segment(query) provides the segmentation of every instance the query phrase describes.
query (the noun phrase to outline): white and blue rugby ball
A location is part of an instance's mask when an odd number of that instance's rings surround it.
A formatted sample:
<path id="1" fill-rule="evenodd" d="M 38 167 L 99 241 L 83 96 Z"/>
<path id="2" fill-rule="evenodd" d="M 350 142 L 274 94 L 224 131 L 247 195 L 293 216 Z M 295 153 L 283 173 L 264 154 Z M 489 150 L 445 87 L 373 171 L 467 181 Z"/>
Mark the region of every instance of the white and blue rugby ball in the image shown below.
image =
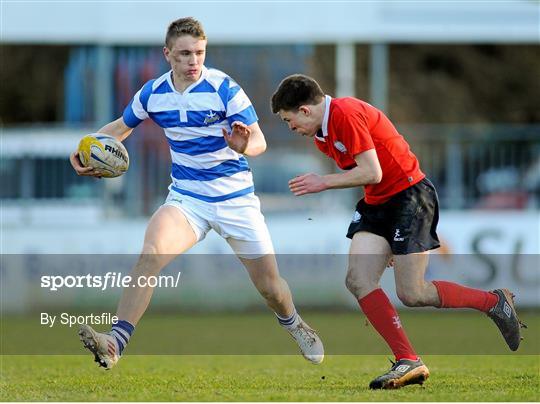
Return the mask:
<path id="1" fill-rule="evenodd" d="M 129 156 L 127 151 L 121 142 L 111 136 L 99 133 L 95 133 L 84 136 L 79 143 L 78 150 L 79 157 L 81 162 L 84 167 L 93 167 L 102 177 L 109 178 L 118 177 L 125 173 L 129 167 Z"/>

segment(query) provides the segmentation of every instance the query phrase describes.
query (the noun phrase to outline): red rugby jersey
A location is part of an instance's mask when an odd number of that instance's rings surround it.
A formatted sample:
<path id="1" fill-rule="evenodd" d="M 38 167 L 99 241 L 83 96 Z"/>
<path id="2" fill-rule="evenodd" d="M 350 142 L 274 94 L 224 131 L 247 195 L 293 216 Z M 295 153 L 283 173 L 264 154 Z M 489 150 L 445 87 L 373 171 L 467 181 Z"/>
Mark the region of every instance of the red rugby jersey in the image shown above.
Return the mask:
<path id="1" fill-rule="evenodd" d="M 341 169 L 350 169 L 356 166 L 354 156 L 370 149 L 375 149 L 382 169 L 382 182 L 365 186 L 365 199 L 366 203 L 375 205 L 384 203 L 392 196 L 422 180 L 426 176 L 420 169 L 418 159 L 411 151 L 409 145 L 386 116 L 379 110 L 368 103 L 352 97 L 340 98 L 333 98 L 326 96 L 326 108 L 321 131 L 314 137 L 316 146 L 325 154 L 334 160 Z"/>

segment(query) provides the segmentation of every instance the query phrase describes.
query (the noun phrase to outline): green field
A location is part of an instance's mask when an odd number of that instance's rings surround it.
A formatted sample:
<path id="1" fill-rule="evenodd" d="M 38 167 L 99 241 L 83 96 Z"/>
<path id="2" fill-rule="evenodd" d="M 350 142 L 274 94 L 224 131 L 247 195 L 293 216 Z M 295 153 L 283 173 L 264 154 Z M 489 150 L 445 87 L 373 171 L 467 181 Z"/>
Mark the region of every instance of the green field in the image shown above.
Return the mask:
<path id="1" fill-rule="evenodd" d="M 538 356 L 425 356 L 424 359 L 429 366 L 432 374 L 424 386 L 410 386 L 397 391 L 371 391 L 366 388 L 372 377 L 387 368 L 384 356 L 330 356 L 319 366 L 311 365 L 298 356 L 131 356 L 122 359 L 122 363 L 109 372 L 94 366 L 90 357 L 76 356 L 4 356 L 2 360 L 2 380 L 0 400 L 5 401 L 476 401 L 540 401 L 539 384 L 539 365 Z"/>
<path id="2" fill-rule="evenodd" d="M 371 379 L 387 370 L 389 366 L 387 350 L 371 327 L 365 327 L 362 315 L 353 312 L 337 313 L 304 313 L 304 318 L 317 328 L 326 345 L 327 357 L 321 366 L 313 366 L 295 353 L 296 346 L 268 313 L 184 315 L 147 315 L 139 326 L 126 354 L 114 370 L 108 371 L 98 368 L 90 354 L 86 354 L 77 340 L 75 329 L 58 327 L 49 329 L 36 325 L 35 318 L 3 318 L 1 336 L 1 364 L 0 401 L 540 401 L 540 367 L 539 344 L 540 317 L 537 312 L 525 312 L 520 316 L 530 327 L 524 332 L 525 340 L 516 354 L 508 350 L 493 324 L 484 316 L 471 312 L 455 312 L 420 311 L 403 313 L 402 318 L 417 349 L 430 369 L 431 376 L 424 386 L 409 386 L 399 391 L 370 391 L 367 387 Z"/>

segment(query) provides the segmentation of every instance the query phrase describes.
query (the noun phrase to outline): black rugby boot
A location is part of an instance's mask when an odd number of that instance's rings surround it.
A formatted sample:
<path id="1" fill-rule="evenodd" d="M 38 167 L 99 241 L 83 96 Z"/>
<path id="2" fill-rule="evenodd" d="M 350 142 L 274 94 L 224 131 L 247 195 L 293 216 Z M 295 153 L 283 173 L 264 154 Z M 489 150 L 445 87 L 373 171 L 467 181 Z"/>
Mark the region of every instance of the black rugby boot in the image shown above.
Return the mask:
<path id="1" fill-rule="evenodd" d="M 514 296 L 508 289 L 497 289 L 492 291 L 494 293 L 498 296 L 498 302 L 487 314 L 496 324 L 509 347 L 512 351 L 516 351 L 518 348 L 522 339 L 520 333 L 520 328 L 528 328 L 519 319 L 516 313 L 513 300 Z"/>
<path id="2" fill-rule="evenodd" d="M 373 380 L 369 385 L 369 389 L 397 389 L 412 384 L 423 384 L 429 376 L 429 370 L 423 363 L 419 357 L 416 361 L 406 359 L 402 359 L 394 363 L 391 361 L 393 365 L 389 371 Z"/>

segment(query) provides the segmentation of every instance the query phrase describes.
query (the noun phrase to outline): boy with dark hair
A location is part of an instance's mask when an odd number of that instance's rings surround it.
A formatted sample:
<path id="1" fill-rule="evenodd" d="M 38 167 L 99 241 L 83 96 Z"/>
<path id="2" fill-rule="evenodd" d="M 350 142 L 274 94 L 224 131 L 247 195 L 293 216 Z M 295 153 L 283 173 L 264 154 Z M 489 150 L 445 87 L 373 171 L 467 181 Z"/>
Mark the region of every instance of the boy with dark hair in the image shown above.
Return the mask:
<path id="1" fill-rule="evenodd" d="M 378 283 L 391 257 L 394 262 L 394 272 L 397 294 L 402 303 L 409 307 L 432 306 L 439 308 L 472 308 L 485 313 L 495 322 L 511 350 L 516 351 L 520 343 L 520 322 L 515 311 L 512 294 L 506 289 L 497 289 L 491 292 L 470 288 L 447 281 L 425 281 L 424 276 L 428 261 L 428 251 L 440 247 L 436 231 L 439 213 L 437 194 L 434 187 L 421 170 L 417 158 L 411 151 L 408 144 L 385 115 L 368 103 L 352 97 L 332 98 L 324 93 L 316 81 L 308 76 L 296 74 L 284 79 L 272 97 L 271 103 L 272 111 L 288 124 L 290 130 L 304 136 L 312 138 L 319 150 L 334 160 L 346 172 L 321 176 L 311 173 L 296 177 L 289 182 L 290 190 L 297 196 L 333 189 L 364 186 L 365 196 L 358 203 L 346 236 L 352 239 L 346 285 L 358 301 L 361 309 L 374 327 L 387 343 L 395 356 L 396 361 L 388 372 L 374 379 L 368 386 L 372 389 L 398 388 L 410 384 L 421 384 L 429 377 L 429 370 L 418 356 L 409 341 L 394 307 Z"/>

